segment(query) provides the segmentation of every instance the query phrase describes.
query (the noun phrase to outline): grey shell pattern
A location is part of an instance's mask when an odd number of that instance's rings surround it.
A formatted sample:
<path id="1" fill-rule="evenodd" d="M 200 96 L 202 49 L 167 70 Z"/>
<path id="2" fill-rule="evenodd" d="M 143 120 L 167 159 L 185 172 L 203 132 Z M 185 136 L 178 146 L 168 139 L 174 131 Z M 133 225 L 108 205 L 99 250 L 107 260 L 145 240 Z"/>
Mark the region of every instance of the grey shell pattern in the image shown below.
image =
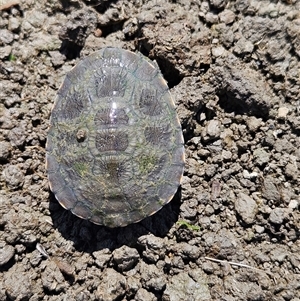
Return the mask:
<path id="1" fill-rule="evenodd" d="M 125 226 L 137 222 L 154 213 L 171 200 L 180 185 L 184 166 L 184 145 L 182 131 L 168 87 L 156 64 L 140 54 L 117 48 L 104 48 L 79 62 L 67 75 L 59 91 L 52 111 L 46 149 L 46 166 L 51 189 L 61 205 L 77 216 L 95 223 L 111 227 Z"/>

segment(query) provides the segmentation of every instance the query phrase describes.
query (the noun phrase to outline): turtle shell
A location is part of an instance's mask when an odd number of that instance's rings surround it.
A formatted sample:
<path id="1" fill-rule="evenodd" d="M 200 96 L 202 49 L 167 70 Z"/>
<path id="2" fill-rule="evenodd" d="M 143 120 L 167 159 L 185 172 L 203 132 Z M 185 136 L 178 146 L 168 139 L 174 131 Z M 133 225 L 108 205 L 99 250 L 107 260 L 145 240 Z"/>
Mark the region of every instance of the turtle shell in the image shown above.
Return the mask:
<path id="1" fill-rule="evenodd" d="M 171 200 L 181 182 L 184 165 L 184 143 L 181 127 L 169 89 L 156 64 L 140 54 L 117 48 L 108 47 L 96 52 L 80 61 L 66 76 L 57 96 L 51 115 L 46 150 L 46 166 L 50 187 L 60 204 L 77 216 L 95 223 L 111 227 L 125 226 L 137 222 L 154 213 Z"/>

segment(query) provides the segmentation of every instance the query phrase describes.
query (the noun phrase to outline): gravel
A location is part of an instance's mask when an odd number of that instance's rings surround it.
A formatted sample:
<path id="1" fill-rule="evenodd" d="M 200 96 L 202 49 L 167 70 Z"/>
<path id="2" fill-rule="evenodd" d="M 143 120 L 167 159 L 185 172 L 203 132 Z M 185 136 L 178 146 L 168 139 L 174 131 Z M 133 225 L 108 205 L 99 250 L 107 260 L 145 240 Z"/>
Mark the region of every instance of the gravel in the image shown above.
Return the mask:
<path id="1" fill-rule="evenodd" d="M 1 247 L 0 254 L 0 266 L 2 266 L 9 262 L 13 257 L 15 253 L 15 251 L 14 247 L 9 245 L 4 245 L 6 246 Z"/>
<path id="2" fill-rule="evenodd" d="M 255 201 L 250 197 L 246 194 L 242 193 L 240 193 L 236 199 L 235 204 L 235 209 L 242 219 L 246 224 L 250 224 L 254 223 L 258 207 Z"/>

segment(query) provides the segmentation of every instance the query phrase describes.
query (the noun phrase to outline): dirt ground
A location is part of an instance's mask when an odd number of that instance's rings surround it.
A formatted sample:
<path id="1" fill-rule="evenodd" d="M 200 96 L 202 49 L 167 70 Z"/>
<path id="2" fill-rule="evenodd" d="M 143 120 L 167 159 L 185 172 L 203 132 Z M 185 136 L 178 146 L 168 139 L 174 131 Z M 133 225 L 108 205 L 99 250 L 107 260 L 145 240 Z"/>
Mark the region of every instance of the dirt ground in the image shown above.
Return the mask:
<path id="1" fill-rule="evenodd" d="M 244 0 L 193 0 L 164 1 L 124 0 L 40 0 L 0 0 L 0 252 L 0 300 L 72 300 L 199 301 L 217 300 L 226 301 L 300 301 L 300 295 L 300 172 L 300 2 L 296 0 L 266 1 Z M 112 229 L 92 224 L 73 215 L 58 204 L 49 189 L 45 168 L 45 147 L 51 110 L 56 93 L 68 71 L 82 58 L 105 46 L 113 46 L 140 52 L 157 62 L 174 96 L 184 135 L 186 151 L 186 166 L 181 188 L 173 200 L 156 214 L 138 223 L 122 228 Z"/>

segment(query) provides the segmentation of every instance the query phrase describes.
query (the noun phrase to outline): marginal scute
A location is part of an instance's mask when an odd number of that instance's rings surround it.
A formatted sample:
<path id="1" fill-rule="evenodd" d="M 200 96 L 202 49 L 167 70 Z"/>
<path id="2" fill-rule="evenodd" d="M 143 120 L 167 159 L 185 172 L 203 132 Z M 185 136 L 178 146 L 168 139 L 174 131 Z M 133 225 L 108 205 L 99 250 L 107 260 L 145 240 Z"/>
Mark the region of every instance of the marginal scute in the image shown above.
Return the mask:
<path id="1" fill-rule="evenodd" d="M 61 191 L 57 192 L 56 196 L 57 198 L 62 200 L 61 203 L 63 207 L 70 210 L 71 209 L 75 206 L 76 206 L 77 201 L 76 197 L 70 188 L 65 186 Z"/>
<path id="2" fill-rule="evenodd" d="M 78 216 L 94 223 L 112 227 L 118 227 L 137 222 L 153 214 L 172 199 L 177 190 L 182 178 L 184 163 L 184 149 L 182 131 L 168 87 L 155 63 L 139 54 L 116 48 L 104 48 L 81 61 L 70 71 L 58 93 L 51 117 L 46 150 L 46 165 L 51 189 L 62 206 Z"/>
<path id="3" fill-rule="evenodd" d="M 102 59 L 102 66 L 111 68 L 112 67 L 122 67 L 123 65 L 121 58 L 122 54 L 122 52 L 120 52 L 118 48 L 106 48 L 103 50 Z"/>
<path id="4" fill-rule="evenodd" d="M 78 202 L 71 210 L 72 213 L 78 216 L 83 218 L 90 219 L 92 215 L 91 211 L 90 210 L 86 205 L 81 202 Z"/>
<path id="5" fill-rule="evenodd" d="M 142 61 L 141 59 L 140 65 L 136 72 L 135 71 L 135 76 L 139 79 L 143 81 L 150 81 L 154 79 L 159 73 L 159 71 L 154 64 L 149 63 L 149 61 L 145 59 L 143 59 Z"/>
<path id="6" fill-rule="evenodd" d="M 58 169 L 55 173 L 53 172 L 49 172 L 48 174 L 48 178 L 50 182 L 50 186 L 53 193 L 57 193 L 63 190 L 65 186 L 65 184 L 63 178 L 59 175 L 59 171 Z M 49 161 L 49 156 L 48 159 Z M 49 164 L 48 165 L 49 167 Z M 48 169 L 49 171 L 49 168 Z"/>

